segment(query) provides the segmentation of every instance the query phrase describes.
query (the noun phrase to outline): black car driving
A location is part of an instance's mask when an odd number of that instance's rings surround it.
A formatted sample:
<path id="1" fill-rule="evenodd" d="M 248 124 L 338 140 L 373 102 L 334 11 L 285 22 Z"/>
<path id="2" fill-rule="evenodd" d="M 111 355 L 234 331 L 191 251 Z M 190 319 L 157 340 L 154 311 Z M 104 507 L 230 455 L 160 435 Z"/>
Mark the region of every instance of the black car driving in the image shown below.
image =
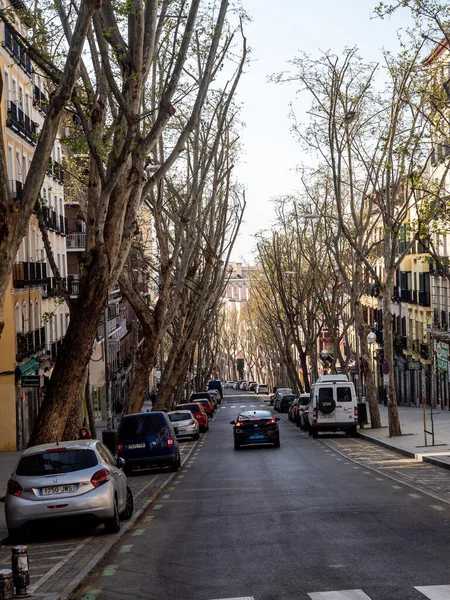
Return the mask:
<path id="1" fill-rule="evenodd" d="M 274 417 L 269 411 L 263 410 L 257 410 L 253 411 L 245 411 L 240 413 L 235 421 L 229 422 L 234 425 L 233 432 L 235 450 L 239 450 L 242 445 L 265 444 L 272 444 L 279 449 L 280 445 L 280 439 L 278 422 L 280 417 Z"/>

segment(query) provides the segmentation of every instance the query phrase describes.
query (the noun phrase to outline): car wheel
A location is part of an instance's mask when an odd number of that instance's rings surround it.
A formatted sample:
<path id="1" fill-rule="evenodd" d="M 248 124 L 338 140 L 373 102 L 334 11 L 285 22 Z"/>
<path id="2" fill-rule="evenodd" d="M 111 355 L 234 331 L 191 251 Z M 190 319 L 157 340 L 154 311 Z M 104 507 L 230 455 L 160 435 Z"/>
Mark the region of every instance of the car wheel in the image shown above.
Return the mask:
<path id="1" fill-rule="evenodd" d="M 317 429 L 313 429 L 311 433 L 312 433 L 312 437 L 315 439 L 319 438 L 318 437 L 318 431 Z"/>
<path id="2" fill-rule="evenodd" d="M 104 523 L 107 533 L 117 533 L 120 529 L 120 519 L 118 507 L 117 503 L 117 499 L 115 497 L 114 502 L 114 516 L 111 518 L 106 520 Z"/>
<path id="3" fill-rule="evenodd" d="M 280 448 L 280 438 L 278 437 L 274 444 L 275 449 L 276 448 Z"/>
<path id="4" fill-rule="evenodd" d="M 236 441 L 234 443 L 234 448 L 235 450 L 239 450 L 240 448 L 240 443 Z"/>
<path id="5" fill-rule="evenodd" d="M 177 472 L 179 469 L 181 465 L 181 460 L 179 452 L 178 454 L 176 460 L 171 466 L 171 471 L 173 472 Z"/>
<path id="6" fill-rule="evenodd" d="M 123 520 L 129 520 L 131 517 L 133 513 L 134 507 L 134 502 L 132 493 L 130 488 L 127 485 L 126 492 L 126 503 L 125 508 L 121 514 L 120 515 L 120 519 Z"/>

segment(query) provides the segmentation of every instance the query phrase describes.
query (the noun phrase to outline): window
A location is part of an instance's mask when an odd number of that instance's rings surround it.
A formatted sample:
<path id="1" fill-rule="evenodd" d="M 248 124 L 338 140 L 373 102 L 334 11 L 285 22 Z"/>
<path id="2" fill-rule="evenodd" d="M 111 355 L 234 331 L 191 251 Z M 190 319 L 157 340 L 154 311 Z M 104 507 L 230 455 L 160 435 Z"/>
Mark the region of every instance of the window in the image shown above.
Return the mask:
<path id="1" fill-rule="evenodd" d="M 15 79 L 13 77 L 12 82 L 12 103 L 13 101 L 16 105 L 17 103 L 17 83 Z"/>
<path id="2" fill-rule="evenodd" d="M 23 155 L 22 159 L 23 171 L 23 181 L 24 183 L 28 172 L 27 163 L 27 159 L 26 155 Z"/>
<path id="3" fill-rule="evenodd" d="M 20 153 L 17 149 L 16 151 L 16 180 L 18 181 L 22 181 L 22 167 L 21 162 Z"/>
<path id="4" fill-rule="evenodd" d="M 13 150 L 12 146 L 8 145 L 8 167 L 10 181 L 15 179 L 14 172 Z"/>
<path id="5" fill-rule="evenodd" d="M 142 437 L 150 435 L 157 435 L 163 431 L 165 427 L 164 421 L 160 415 L 154 415 L 150 414 L 145 414 L 127 417 L 123 419 L 121 429 L 121 439 L 125 438 Z"/>
<path id="6" fill-rule="evenodd" d="M 21 320 L 20 307 L 18 303 L 17 304 L 16 302 L 14 311 L 15 315 L 15 329 L 16 333 L 20 331 L 21 331 Z"/>
<path id="7" fill-rule="evenodd" d="M 34 310 L 33 303 L 34 302 L 30 301 L 29 312 L 29 330 L 32 331 L 35 329 L 34 324 Z"/>
<path id="8" fill-rule="evenodd" d="M 318 396 L 319 402 L 323 400 L 332 400 L 333 398 L 333 388 L 331 387 L 321 387 L 323 388 L 319 388 L 319 394 Z"/>
<path id="9" fill-rule="evenodd" d="M 351 402 L 352 400 L 351 388 L 349 387 L 337 387 L 337 402 Z"/>
<path id="10" fill-rule="evenodd" d="M 21 331 L 25 334 L 28 330 L 27 310 L 27 306 L 25 300 L 22 304 L 22 316 Z"/>
<path id="11" fill-rule="evenodd" d="M 5 69 L 4 80 L 5 92 L 5 96 L 6 102 L 9 102 L 10 100 L 10 79 L 9 74 Z"/>
<path id="12" fill-rule="evenodd" d="M 60 315 L 60 333 L 62 339 L 64 336 L 64 317 L 62 313 Z"/>
<path id="13" fill-rule="evenodd" d="M 28 94 L 26 94 L 25 99 L 25 114 L 28 116 L 30 116 L 30 98 Z"/>
<path id="14" fill-rule="evenodd" d="M 22 457 L 18 465 L 16 472 L 18 476 L 37 476 L 54 475 L 73 472 L 91 468 L 98 464 L 97 456 L 93 450 L 75 450 L 65 449 L 59 450 L 57 449 L 29 455 Z"/>
<path id="15" fill-rule="evenodd" d="M 19 88 L 19 106 L 23 111 L 24 105 L 24 98 L 23 89 L 20 85 Z"/>
<path id="16" fill-rule="evenodd" d="M 35 306 L 35 327 L 36 329 L 40 328 L 40 318 L 39 305 L 38 301 L 36 301 Z"/>

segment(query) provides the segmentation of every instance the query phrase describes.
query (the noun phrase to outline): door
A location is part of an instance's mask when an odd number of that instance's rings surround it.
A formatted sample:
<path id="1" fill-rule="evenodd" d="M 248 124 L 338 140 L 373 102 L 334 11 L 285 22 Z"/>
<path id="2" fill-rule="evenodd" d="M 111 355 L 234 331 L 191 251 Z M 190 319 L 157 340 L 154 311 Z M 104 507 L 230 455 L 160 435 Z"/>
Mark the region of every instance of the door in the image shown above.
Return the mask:
<path id="1" fill-rule="evenodd" d="M 97 450 L 103 461 L 107 464 L 111 474 L 114 479 L 116 491 L 117 491 L 119 513 L 125 509 L 126 499 L 126 477 L 123 469 L 117 466 L 117 461 L 107 447 L 101 443 L 97 443 Z"/>
<path id="2" fill-rule="evenodd" d="M 353 423 L 355 414 L 356 398 L 353 387 L 349 385 L 336 385 L 336 422 L 345 424 L 351 422 Z"/>
<path id="3" fill-rule="evenodd" d="M 317 423 L 332 423 L 336 422 L 336 399 L 334 393 L 334 385 L 319 385 L 317 391 Z"/>

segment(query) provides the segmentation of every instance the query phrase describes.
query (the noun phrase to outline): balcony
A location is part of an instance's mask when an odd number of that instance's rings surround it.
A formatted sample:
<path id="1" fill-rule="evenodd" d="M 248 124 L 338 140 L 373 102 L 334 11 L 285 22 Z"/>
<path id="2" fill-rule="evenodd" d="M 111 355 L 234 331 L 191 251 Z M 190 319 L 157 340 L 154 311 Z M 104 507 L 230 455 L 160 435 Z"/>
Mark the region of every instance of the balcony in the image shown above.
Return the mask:
<path id="1" fill-rule="evenodd" d="M 64 182 L 64 177 L 62 167 L 57 161 L 53 161 L 53 174 L 52 172 L 53 179 L 57 180 L 59 183 L 63 184 Z"/>
<path id="2" fill-rule="evenodd" d="M 70 275 L 67 277 L 68 292 L 70 296 L 78 296 L 80 291 L 80 280 L 78 276 Z"/>
<path id="3" fill-rule="evenodd" d="M 429 360 L 430 358 L 430 350 L 428 344 L 421 343 L 420 346 L 420 357 L 425 360 Z"/>
<path id="4" fill-rule="evenodd" d="M 428 291 L 419 291 L 419 305 L 424 306 L 429 306 L 431 305 L 430 296 L 430 292 Z"/>
<path id="5" fill-rule="evenodd" d="M 60 286 L 57 281 L 55 277 L 48 277 L 43 283 L 43 298 L 49 298 L 61 296 Z M 67 286 L 66 278 L 62 278 L 63 283 Z"/>
<path id="6" fill-rule="evenodd" d="M 25 333 L 20 332 L 16 334 L 16 360 L 19 362 L 45 348 L 45 328 L 42 327 L 32 331 Z"/>
<path id="7" fill-rule="evenodd" d="M 66 238 L 66 244 L 67 250 L 85 250 L 85 243 L 86 233 L 69 233 Z"/>
<path id="8" fill-rule="evenodd" d="M 48 105 L 48 99 L 46 95 L 35 85 L 33 95 L 33 106 L 37 108 L 39 111 L 45 115 L 47 113 Z"/>
<path id="9" fill-rule="evenodd" d="M 11 196 L 11 198 L 15 200 L 17 199 L 21 199 L 23 190 L 23 186 L 22 182 L 13 180 L 9 180 L 9 188 Z"/>
<path id="10" fill-rule="evenodd" d="M 406 336 L 401 336 L 401 340 L 402 346 L 403 351 L 407 351 L 408 349 L 408 337 Z"/>
<path id="11" fill-rule="evenodd" d="M 45 263 L 40 263 L 22 262 L 13 264 L 13 287 L 18 288 L 33 287 L 41 285 L 45 282 L 47 275 L 46 271 L 47 267 Z"/>
<path id="12" fill-rule="evenodd" d="M 28 75 L 32 76 L 32 68 L 30 56 L 19 45 L 14 39 L 10 30 L 6 24 L 4 26 L 4 40 L 3 44 L 6 49 L 11 55 L 14 59 L 22 68 Z"/>
<path id="13" fill-rule="evenodd" d="M 404 302 L 410 302 L 411 300 L 411 290 L 402 288 L 401 291 L 401 301 Z"/>
<path id="14" fill-rule="evenodd" d="M 6 125 L 9 127 L 30 143 L 35 145 L 37 128 L 36 124 L 13 102 L 7 102 L 7 114 Z"/>

